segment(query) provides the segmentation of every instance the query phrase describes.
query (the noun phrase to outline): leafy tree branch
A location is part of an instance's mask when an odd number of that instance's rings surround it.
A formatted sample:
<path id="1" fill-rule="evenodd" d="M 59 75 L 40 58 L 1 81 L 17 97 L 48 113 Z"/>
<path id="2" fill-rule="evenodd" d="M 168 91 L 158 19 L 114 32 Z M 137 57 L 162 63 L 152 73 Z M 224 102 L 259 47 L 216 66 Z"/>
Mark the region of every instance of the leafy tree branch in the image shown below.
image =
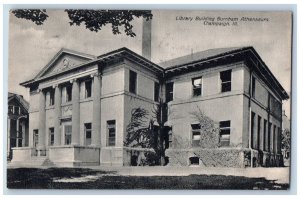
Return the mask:
<path id="1" fill-rule="evenodd" d="M 111 24 L 112 33 L 116 35 L 117 34 L 121 34 L 120 27 L 123 27 L 126 35 L 132 37 L 137 36 L 133 31 L 133 26 L 131 23 L 135 17 L 139 18 L 142 17 L 148 20 L 152 19 L 152 15 L 150 10 L 94 10 L 72 9 L 65 9 L 64 11 L 66 12 L 70 20 L 69 25 L 73 26 L 74 25 L 79 26 L 84 25 L 86 29 L 96 32 L 100 31 L 105 25 Z M 16 9 L 11 12 L 18 18 L 29 20 L 33 22 L 37 25 L 43 25 L 48 18 L 47 9 Z"/>

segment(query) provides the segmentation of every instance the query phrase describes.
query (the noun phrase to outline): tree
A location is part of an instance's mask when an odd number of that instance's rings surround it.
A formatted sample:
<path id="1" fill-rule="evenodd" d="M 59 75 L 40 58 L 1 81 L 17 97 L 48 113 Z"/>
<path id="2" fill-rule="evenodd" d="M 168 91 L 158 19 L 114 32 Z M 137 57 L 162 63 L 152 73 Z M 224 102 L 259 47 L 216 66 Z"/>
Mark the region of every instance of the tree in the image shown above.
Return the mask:
<path id="1" fill-rule="evenodd" d="M 128 37 L 129 36 L 133 37 L 137 35 L 132 31 L 133 26 L 131 24 L 135 17 L 142 17 L 148 20 L 152 19 L 151 11 L 147 10 L 92 10 L 70 9 L 63 10 L 66 12 L 70 20 L 69 24 L 72 26 L 74 25 L 79 26 L 84 24 L 87 29 L 97 32 L 102 29 L 105 25 L 111 24 L 113 34 L 121 34 L 119 28 L 124 26 L 124 31 Z M 16 9 L 11 12 L 18 18 L 29 20 L 33 22 L 37 25 L 43 25 L 49 16 L 46 9 Z"/>
<path id="2" fill-rule="evenodd" d="M 160 100 L 159 104 L 152 109 L 151 114 L 147 110 L 140 107 L 132 110 L 130 123 L 127 126 L 126 130 L 127 134 L 124 142 L 124 146 L 146 148 L 154 150 L 154 156 L 150 156 L 156 165 L 165 165 L 165 155 L 166 145 L 165 143 L 167 138 L 168 128 L 163 125 L 166 121 L 166 107 L 167 105 Z"/>
<path id="3" fill-rule="evenodd" d="M 291 136 L 290 131 L 289 129 L 285 129 L 282 131 L 281 142 L 281 149 L 285 152 L 283 153 L 288 153 L 290 152 L 290 148 L 291 142 L 290 144 Z M 286 156 L 284 157 L 288 157 L 290 155 L 286 154 L 283 154 Z"/>

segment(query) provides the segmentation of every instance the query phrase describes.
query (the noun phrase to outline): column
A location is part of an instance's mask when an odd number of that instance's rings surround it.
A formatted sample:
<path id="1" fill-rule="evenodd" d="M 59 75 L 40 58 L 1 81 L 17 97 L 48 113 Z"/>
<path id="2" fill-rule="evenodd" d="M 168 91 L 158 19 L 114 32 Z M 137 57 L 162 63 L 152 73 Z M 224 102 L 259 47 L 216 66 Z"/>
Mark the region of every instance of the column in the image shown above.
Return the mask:
<path id="1" fill-rule="evenodd" d="M 41 89 L 39 92 L 39 123 L 38 140 L 38 148 L 40 149 L 44 149 L 45 147 L 45 139 L 46 123 L 45 125 L 46 119 L 46 112 L 45 107 L 46 101 L 45 94 Z"/>
<path id="2" fill-rule="evenodd" d="M 96 146 L 100 146 L 101 144 L 101 84 L 102 78 L 100 74 L 97 74 L 93 75 L 93 91 L 92 96 L 93 94 L 93 112 L 92 131 L 92 145 Z"/>
<path id="3" fill-rule="evenodd" d="M 54 116 L 55 119 L 54 124 L 54 145 L 57 146 L 61 145 L 61 131 L 60 126 L 61 108 L 61 90 L 59 86 L 58 85 L 54 85 L 53 87 L 55 90 L 55 97 L 54 101 L 55 105 Z"/>
<path id="4" fill-rule="evenodd" d="M 72 86 L 72 139 L 71 141 L 72 145 L 78 145 L 80 144 L 79 140 L 80 126 L 80 108 L 79 104 L 80 100 L 79 89 L 79 81 L 75 79 L 73 80 L 71 80 Z"/>

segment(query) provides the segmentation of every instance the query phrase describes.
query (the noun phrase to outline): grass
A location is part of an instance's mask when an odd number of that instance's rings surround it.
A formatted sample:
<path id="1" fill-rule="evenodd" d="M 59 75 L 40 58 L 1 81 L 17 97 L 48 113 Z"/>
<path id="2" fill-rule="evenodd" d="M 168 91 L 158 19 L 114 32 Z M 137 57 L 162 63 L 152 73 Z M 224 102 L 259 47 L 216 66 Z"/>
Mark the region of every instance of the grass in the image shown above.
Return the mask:
<path id="1" fill-rule="evenodd" d="M 261 190 L 268 189 L 272 190 L 277 189 L 285 190 L 289 188 L 289 184 L 279 184 L 271 180 L 267 180 L 264 178 L 249 178 L 241 176 L 208 175 L 171 176 L 125 176 L 117 175 L 116 172 L 110 172 L 80 168 L 51 168 L 47 169 L 25 168 L 19 168 L 15 169 L 7 169 L 7 187 L 13 189 L 182 189 L 180 190 L 189 189 L 217 189 L 246 190 L 259 189 Z M 92 175 L 98 177 L 95 181 L 79 182 L 59 182 L 53 181 L 54 179 L 83 177 Z"/>

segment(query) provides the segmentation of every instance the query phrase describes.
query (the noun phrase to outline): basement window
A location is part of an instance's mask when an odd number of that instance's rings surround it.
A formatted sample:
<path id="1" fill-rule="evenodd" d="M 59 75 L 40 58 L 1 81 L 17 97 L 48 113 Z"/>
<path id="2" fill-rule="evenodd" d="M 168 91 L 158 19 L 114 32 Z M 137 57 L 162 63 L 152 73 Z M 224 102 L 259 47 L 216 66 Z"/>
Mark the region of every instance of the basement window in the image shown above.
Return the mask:
<path id="1" fill-rule="evenodd" d="M 199 165 L 199 157 L 191 157 L 189 158 L 190 164 L 191 165 Z"/>
<path id="2" fill-rule="evenodd" d="M 231 145 L 230 144 L 230 122 L 231 124 L 230 120 L 226 121 L 220 121 L 219 125 L 220 131 L 220 146 L 222 147 Z"/>
<path id="3" fill-rule="evenodd" d="M 232 70 L 228 70 L 220 72 L 221 86 L 221 92 L 227 92 L 231 91 L 231 76 Z"/>

